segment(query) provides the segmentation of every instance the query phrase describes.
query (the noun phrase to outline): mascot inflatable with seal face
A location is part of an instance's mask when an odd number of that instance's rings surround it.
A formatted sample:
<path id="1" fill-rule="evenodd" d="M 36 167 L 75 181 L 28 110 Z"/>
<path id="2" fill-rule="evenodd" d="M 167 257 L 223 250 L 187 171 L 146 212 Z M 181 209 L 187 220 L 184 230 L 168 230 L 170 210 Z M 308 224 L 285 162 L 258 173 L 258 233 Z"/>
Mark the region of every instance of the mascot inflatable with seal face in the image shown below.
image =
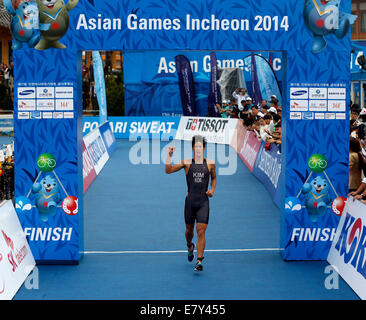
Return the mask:
<path id="1" fill-rule="evenodd" d="M 65 35 L 68 29 L 69 25 L 69 11 L 73 9 L 78 4 L 79 0 L 69 0 L 66 6 L 64 0 L 36 0 L 38 5 L 39 11 L 39 23 L 43 25 L 49 25 L 49 28 L 46 30 L 40 30 L 42 38 L 35 48 L 39 50 L 44 50 L 50 48 L 66 49 L 66 46 L 58 41 L 61 38 Z"/>

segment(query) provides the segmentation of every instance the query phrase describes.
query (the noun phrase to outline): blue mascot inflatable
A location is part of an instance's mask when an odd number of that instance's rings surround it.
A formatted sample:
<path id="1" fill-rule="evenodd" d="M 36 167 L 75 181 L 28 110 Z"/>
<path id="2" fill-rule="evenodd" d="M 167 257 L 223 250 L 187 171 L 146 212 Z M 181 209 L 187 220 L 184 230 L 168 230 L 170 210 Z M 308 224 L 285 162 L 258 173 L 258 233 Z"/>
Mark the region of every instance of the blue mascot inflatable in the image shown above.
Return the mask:
<path id="1" fill-rule="evenodd" d="M 345 13 L 339 10 L 341 0 L 305 0 L 305 4 L 303 13 L 306 26 L 314 34 L 314 40 L 312 48 L 312 52 L 315 54 L 323 50 L 326 46 L 326 41 L 323 37 L 332 34 L 339 38 L 343 38 L 348 33 L 350 26 L 354 23 L 357 18 L 357 16 Z"/>
<path id="2" fill-rule="evenodd" d="M 13 44 L 12 48 L 15 50 L 23 48 L 23 43 L 27 43 L 30 48 L 34 48 L 40 40 L 40 33 L 36 30 L 43 29 L 47 30 L 50 26 L 45 24 L 41 25 L 39 23 L 39 12 L 38 7 L 36 2 L 32 0 L 30 1 L 23 1 L 16 9 L 13 5 L 12 0 L 4 0 L 4 6 L 9 14 L 12 15 L 11 25 L 10 27 L 13 38 Z"/>
<path id="3" fill-rule="evenodd" d="M 324 216 L 327 210 L 327 207 L 331 200 L 329 193 L 329 186 L 327 180 L 326 180 L 319 176 L 315 177 L 310 183 L 305 183 L 303 186 L 302 191 L 305 196 L 305 206 L 309 214 L 309 217 L 312 222 L 317 222 L 318 218 Z"/>

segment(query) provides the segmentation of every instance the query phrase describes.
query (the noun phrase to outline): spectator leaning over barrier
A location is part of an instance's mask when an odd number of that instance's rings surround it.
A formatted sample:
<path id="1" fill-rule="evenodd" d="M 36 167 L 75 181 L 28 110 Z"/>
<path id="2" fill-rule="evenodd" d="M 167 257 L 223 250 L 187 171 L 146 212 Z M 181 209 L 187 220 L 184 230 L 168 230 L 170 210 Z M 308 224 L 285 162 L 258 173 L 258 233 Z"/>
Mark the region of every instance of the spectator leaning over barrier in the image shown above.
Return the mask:
<path id="1" fill-rule="evenodd" d="M 233 118 L 237 117 L 237 114 L 233 111 L 236 110 L 237 110 L 236 100 L 232 98 L 231 100 L 230 98 L 230 101 L 228 105 L 228 109 L 227 112 L 228 116 Z"/>
<path id="2" fill-rule="evenodd" d="M 352 137 L 350 139 L 349 163 L 349 192 L 352 192 L 357 190 L 362 180 L 362 167 L 363 159 L 361 153 L 361 148 L 360 144 L 358 140 Z"/>
<path id="3" fill-rule="evenodd" d="M 282 129 L 281 124 L 280 122 L 276 124 L 275 131 L 272 133 L 271 138 L 267 139 L 267 142 L 270 143 L 275 143 L 279 148 L 281 153 L 282 135 Z"/>
<path id="4" fill-rule="evenodd" d="M 348 196 L 353 196 L 353 200 L 362 200 L 363 203 L 366 203 L 366 178 L 364 178 L 361 183 L 357 190 L 349 193 Z"/>
<path id="5" fill-rule="evenodd" d="M 227 100 L 223 100 L 223 102 L 222 106 L 219 104 L 215 105 L 218 107 L 221 117 L 226 118 L 230 117 L 229 116 L 228 112 L 229 110 L 229 106 Z"/>
<path id="6" fill-rule="evenodd" d="M 265 122 L 263 118 L 258 118 L 260 119 L 255 120 L 254 125 L 253 123 L 252 129 L 255 133 L 258 139 L 260 140 L 262 138 L 261 135 L 262 131 L 263 133 L 263 129 L 265 125 Z"/>
<path id="7" fill-rule="evenodd" d="M 264 142 L 268 142 L 266 141 L 271 138 L 270 132 L 272 132 L 273 128 L 273 122 L 272 117 L 270 114 L 266 114 L 263 118 L 264 122 L 265 123 L 263 127 L 261 127 L 260 134 L 261 138 Z"/>
<path id="8" fill-rule="evenodd" d="M 253 105 L 248 116 L 244 121 L 244 125 L 249 128 L 253 126 L 256 121 L 257 121 L 264 116 L 259 110 L 259 108 L 257 105 Z"/>

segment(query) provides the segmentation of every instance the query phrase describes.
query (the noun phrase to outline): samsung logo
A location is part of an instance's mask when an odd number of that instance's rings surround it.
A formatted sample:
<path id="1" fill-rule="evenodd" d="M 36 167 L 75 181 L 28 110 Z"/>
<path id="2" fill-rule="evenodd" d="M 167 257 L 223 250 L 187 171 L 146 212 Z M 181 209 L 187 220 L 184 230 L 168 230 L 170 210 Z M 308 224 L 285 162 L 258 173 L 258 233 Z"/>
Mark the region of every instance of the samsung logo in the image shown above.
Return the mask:
<path id="1" fill-rule="evenodd" d="M 31 95 L 35 93 L 35 90 L 26 90 L 19 92 L 19 95 L 22 96 L 26 96 Z"/>
<path id="2" fill-rule="evenodd" d="M 296 96 L 300 96 L 308 93 L 307 92 L 306 90 L 297 90 L 299 91 L 292 92 L 291 95 Z"/>

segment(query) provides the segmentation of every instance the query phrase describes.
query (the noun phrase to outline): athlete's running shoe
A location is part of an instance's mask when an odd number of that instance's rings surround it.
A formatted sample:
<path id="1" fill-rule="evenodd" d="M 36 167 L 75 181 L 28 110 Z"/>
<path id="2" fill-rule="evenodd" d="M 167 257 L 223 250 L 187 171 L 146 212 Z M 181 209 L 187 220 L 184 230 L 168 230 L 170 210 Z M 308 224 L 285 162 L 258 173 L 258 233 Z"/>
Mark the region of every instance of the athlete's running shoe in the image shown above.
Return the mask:
<path id="1" fill-rule="evenodd" d="M 188 248 L 188 261 L 191 262 L 193 261 L 194 257 L 194 252 L 195 246 L 193 242 L 192 245 L 192 250 L 189 250 Z"/>
<path id="2" fill-rule="evenodd" d="M 202 261 L 201 263 L 201 261 L 197 261 L 194 268 L 194 271 L 203 271 Z"/>

